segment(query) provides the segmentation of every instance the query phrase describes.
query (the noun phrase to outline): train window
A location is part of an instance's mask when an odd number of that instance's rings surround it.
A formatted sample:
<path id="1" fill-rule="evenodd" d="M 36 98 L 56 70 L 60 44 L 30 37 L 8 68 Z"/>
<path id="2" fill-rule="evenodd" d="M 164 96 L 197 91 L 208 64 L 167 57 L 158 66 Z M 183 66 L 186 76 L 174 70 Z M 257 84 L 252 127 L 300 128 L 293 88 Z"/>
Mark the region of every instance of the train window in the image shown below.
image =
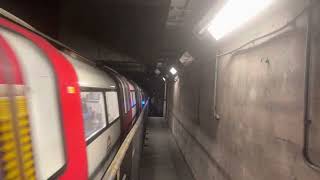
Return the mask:
<path id="1" fill-rule="evenodd" d="M 130 110 L 130 100 L 128 92 L 128 88 L 126 85 L 126 94 L 125 92 L 126 96 L 126 105 L 128 110 Z"/>
<path id="2" fill-rule="evenodd" d="M 126 114 L 129 110 L 130 108 L 128 105 L 129 100 L 128 95 L 127 93 L 128 89 L 126 82 L 122 79 L 120 79 L 121 85 L 122 83 L 123 90 L 123 94 L 124 108 Z"/>
<path id="3" fill-rule="evenodd" d="M 125 94 L 126 98 L 126 104 L 128 111 L 131 107 L 130 106 L 130 96 L 129 89 L 127 84 L 125 84 L 125 88 L 126 90 Z"/>
<path id="4" fill-rule="evenodd" d="M 85 130 L 85 134 L 86 140 L 90 139 L 90 137 L 94 136 L 96 133 L 106 127 L 106 119 L 105 106 L 103 94 L 102 92 L 81 92 L 81 97 L 82 105 L 83 115 Z"/>
<path id="5" fill-rule="evenodd" d="M 131 106 L 134 107 L 132 106 L 136 105 L 136 101 L 135 92 L 130 92 L 131 100 Z"/>
<path id="6" fill-rule="evenodd" d="M 124 104 L 124 110 L 126 114 L 128 111 L 126 104 L 126 93 L 125 86 L 121 79 L 120 78 L 120 82 L 122 87 L 123 99 L 123 104 L 124 102 L 123 106 Z"/>
<path id="7" fill-rule="evenodd" d="M 123 102 L 125 113 L 129 112 L 128 111 L 127 106 L 126 103 L 127 105 L 126 101 L 127 103 L 126 98 L 126 93 L 124 87 L 123 90 Z"/>
<path id="8" fill-rule="evenodd" d="M 119 109 L 118 100 L 118 96 L 116 91 L 109 91 L 111 92 L 106 92 L 106 101 L 107 107 L 108 119 L 109 123 L 111 123 L 119 117 Z"/>

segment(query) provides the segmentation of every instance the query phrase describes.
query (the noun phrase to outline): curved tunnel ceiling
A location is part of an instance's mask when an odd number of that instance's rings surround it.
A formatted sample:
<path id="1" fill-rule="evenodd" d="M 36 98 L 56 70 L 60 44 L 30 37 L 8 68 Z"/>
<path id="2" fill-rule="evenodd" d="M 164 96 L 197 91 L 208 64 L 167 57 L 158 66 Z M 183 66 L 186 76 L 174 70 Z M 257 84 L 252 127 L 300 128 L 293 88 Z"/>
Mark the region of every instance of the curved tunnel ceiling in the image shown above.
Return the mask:
<path id="1" fill-rule="evenodd" d="M 96 44 L 89 45 L 90 49 L 86 47 L 79 50 L 65 41 L 63 31 L 67 31 L 95 41 L 111 50 L 103 53 L 110 55 L 96 58 L 88 57 L 93 60 L 105 62 L 105 65 L 112 66 L 122 73 L 126 74 L 134 79 L 142 81 L 147 77 L 153 76 L 157 62 L 162 61 L 164 67 L 176 63 L 185 50 L 192 49 L 196 49 L 200 47 L 193 36 L 192 31 L 195 24 L 205 15 L 213 0 L 105 0 L 57 0 L 53 1 L 31 0 L 27 1 L 13 0 L 1 0 L 1 7 L 18 16 L 39 30 L 79 51 L 81 54 L 86 55 L 87 51 L 100 51 Z M 119 53 L 121 57 L 117 58 Z M 71 38 L 69 42 L 74 40 Z M 101 52 L 94 52 L 98 54 Z"/>
<path id="2" fill-rule="evenodd" d="M 96 0 L 88 1 L 71 0 L 64 2 L 61 6 L 61 22 L 62 22 L 61 26 L 69 28 L 87 35 L 96 40 L 101 41 L 109 47 L 119 52 L 124 53 L 144 63 L 147 63 L 151 60 L 156 58 L 162 37 L 162 35 L 165 29 L 165 24 L 168 12 L 169 4 L 170 4 L 169 0 L 154 1 L 132 0 L 124 0 L 120 1 L 114 0 L 108 1 Z"/>

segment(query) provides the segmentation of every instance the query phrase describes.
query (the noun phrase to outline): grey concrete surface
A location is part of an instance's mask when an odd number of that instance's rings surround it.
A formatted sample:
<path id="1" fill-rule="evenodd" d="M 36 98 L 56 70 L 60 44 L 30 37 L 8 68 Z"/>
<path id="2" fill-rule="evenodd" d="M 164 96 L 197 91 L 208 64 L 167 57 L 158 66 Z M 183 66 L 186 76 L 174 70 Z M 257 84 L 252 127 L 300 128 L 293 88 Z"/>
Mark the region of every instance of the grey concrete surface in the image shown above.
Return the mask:
<path id="1" fill-rule="evenodd" d="M 179 150 L 178 147 L 173 138 L 166 122 L 163 117 L 149 117 L 147 124 L 147 132 L 144 150 L 143 151 L 141 167 L 140 172 L 141 176 L 140 180 L 193 180 L 192 175 L 188 166 L 184 160 L 182 155 Z"/>

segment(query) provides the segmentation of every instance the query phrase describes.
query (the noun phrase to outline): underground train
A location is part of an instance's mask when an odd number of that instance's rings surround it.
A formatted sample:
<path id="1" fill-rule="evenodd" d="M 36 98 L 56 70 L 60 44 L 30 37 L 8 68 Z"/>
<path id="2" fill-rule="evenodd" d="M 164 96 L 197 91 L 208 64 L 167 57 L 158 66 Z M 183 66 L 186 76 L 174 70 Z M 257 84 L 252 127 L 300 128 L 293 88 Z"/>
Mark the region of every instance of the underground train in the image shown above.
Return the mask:
<path id="1" fill-rule="evenodd" d="M 16 20 L 2 15 L 0 19 L 0 179 L 64 179 L 68 180 L 95 179 L 101 179 L 110 162 L 120 146 L 122 141 L 133 125 L 141 112 L 147 97 L 139 86 L 112 69 L 107 67 L 103 70 L 95 66 L 95 64 L 82 57 L 73 51 L 32 29 Z"/>

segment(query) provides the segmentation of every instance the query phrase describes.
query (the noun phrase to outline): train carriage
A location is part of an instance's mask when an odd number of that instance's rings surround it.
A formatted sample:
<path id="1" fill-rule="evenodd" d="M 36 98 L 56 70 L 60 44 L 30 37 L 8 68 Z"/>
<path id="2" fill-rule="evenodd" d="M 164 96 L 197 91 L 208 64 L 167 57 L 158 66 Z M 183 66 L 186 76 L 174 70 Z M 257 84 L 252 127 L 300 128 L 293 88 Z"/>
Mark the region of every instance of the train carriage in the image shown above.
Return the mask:
<path id="1" fill-rule="evenodd" d="M 125 137 L 130 130 L 133 125 L 134 124 L 138 114 L 138 113 L 142 111 L 137 112 L 136 103 L 137 105 L 136 99 L 137 95 L 142 93 L 136 91 L 135 87 L 125 78 L 120 74 L 113 70 L 107 67 L 107 71 L 110 72 L 118 83 L 121 90 L 120 91 L 120 97 L 122 97 L 123 101 L 121 102 L 123 107 L 121 112 L 122 112 L 123 119 L 122 126 L 122 137 Z"/>
<path id="2" fill-rule="evenodd" d="M 17 59 L 18 63 L 21 67 L 22 77 L 26 83 L 26 88 L 25 92 L 27 98 L 30 122 L 31 126 L 32 144 L 32 148 L 35 155 L 34 159 L 37 176 L 40 179 L 44 179 L 53 178 L 65 169 L 67 160 L 65 151 L 66 139 L 68 133 L 63 130 L 63 126 L 66 127 L 69 125 L 63 123 L 68 114 L 78 110 L 77 115 L 81 112 L 75 103 L 74 108 L 66 108 L 70 96 L 63 98 L 60 97 L 65 94 L 60 92 L 61 84 L 59 83 L 67 82 L 70 87 L 74 87 L 72 82 L 68 83 L 69 80 L 74 80 L 72 74 L 69 64 L 56 64 L 49 58 L 59 54 L 53 47 L 47 47 L 46 51 L 41 47 L 46 45 L 44 41 L 37 41 L 34 36 L 22 28 L 1 18 L 0 22 L 1 26 L 0 35 L 8 45 Z M 65 65 L 70 74 L 68 79 L 64 79 L 62 74 L 57 73 L 58 69 Z M 78 146 L 80 158 L 86 158 L 81 153 L 80 142 Z M 81 114 L 76 117 L 72 119 L 80 118 Z M 75 137 L 78 137 L 76 133 L 73 133 Z M 76 122 L 73 126 L 77 128 Z M 74 138 L 75 142 L 78 139 Z"/>
<path id="3" fill-rule="evenodd" d="M 116 72 L 110 73 L 99 69 L 71 50 L 53 43 L 53 45 L 46 39 L 34 32 L 8 20 L 0 17 L 0 65 L 4 64 L 10 60 L 11 64 L 0 68 L 0 100 L 2 108 L 4 100 L 9 97 L 9 84 L 18 84 L 20 88 L 15 88 L 15 95 L 25 98 L 25 116 L 23 116 L 28 128 L 29 137 L 23 144 L 16 141 L 14 152 L 12 157 L 0 155 L 0 161 L 8 168 L 1 168 L 0 177 L 4 179 L 23 177 L 31 177 L 39 179 L 88 179 L 100 179 L 103 175 L 125 136 L 130 130 L 141 109 L 140 103 L 142 94 L 138 87 Z M 4 77 L 15 77 L 13 72 L 20 72 L 21 82 L 7 81 Z M 10 132 L 14 132 L 22 128 L 16 125 Z M 29 174 L 25 174 L 23 168 L 30 167 Z M 26 160 L 19 159 L 20 155 L 28 155 Z M 15 140 L 19 140 L 19 134 L 14 134 Z M 10 122 L 14 123 L 18 117 L 13 117 Z M 12 70 L 11 74 L 6 76 L 8 69 Z M 2 115 L 0 111 L 0 121 L 4 120 Z M 28 151 L 23 151 L 26 146 Z"/>
<path id="4" fill-rule="evenodd" d="M 110 153 L 114 154 L 116 149 L 120 146 L 120 134 L 121 128 L 118 98 L 118 91 L 116 83 L 110 75 L 78 59 L 76 54 L 70 53 L 63 53 L 64 55 L 74 67 L 78 77 L 78 83 L 80 87 L 80 94 L 85 134 L 85 138 L 87 146 L 86 149 L 88 165 L 88 172 L 90 177 L 102 177 L 104 171 L 111 159 Z"/>

